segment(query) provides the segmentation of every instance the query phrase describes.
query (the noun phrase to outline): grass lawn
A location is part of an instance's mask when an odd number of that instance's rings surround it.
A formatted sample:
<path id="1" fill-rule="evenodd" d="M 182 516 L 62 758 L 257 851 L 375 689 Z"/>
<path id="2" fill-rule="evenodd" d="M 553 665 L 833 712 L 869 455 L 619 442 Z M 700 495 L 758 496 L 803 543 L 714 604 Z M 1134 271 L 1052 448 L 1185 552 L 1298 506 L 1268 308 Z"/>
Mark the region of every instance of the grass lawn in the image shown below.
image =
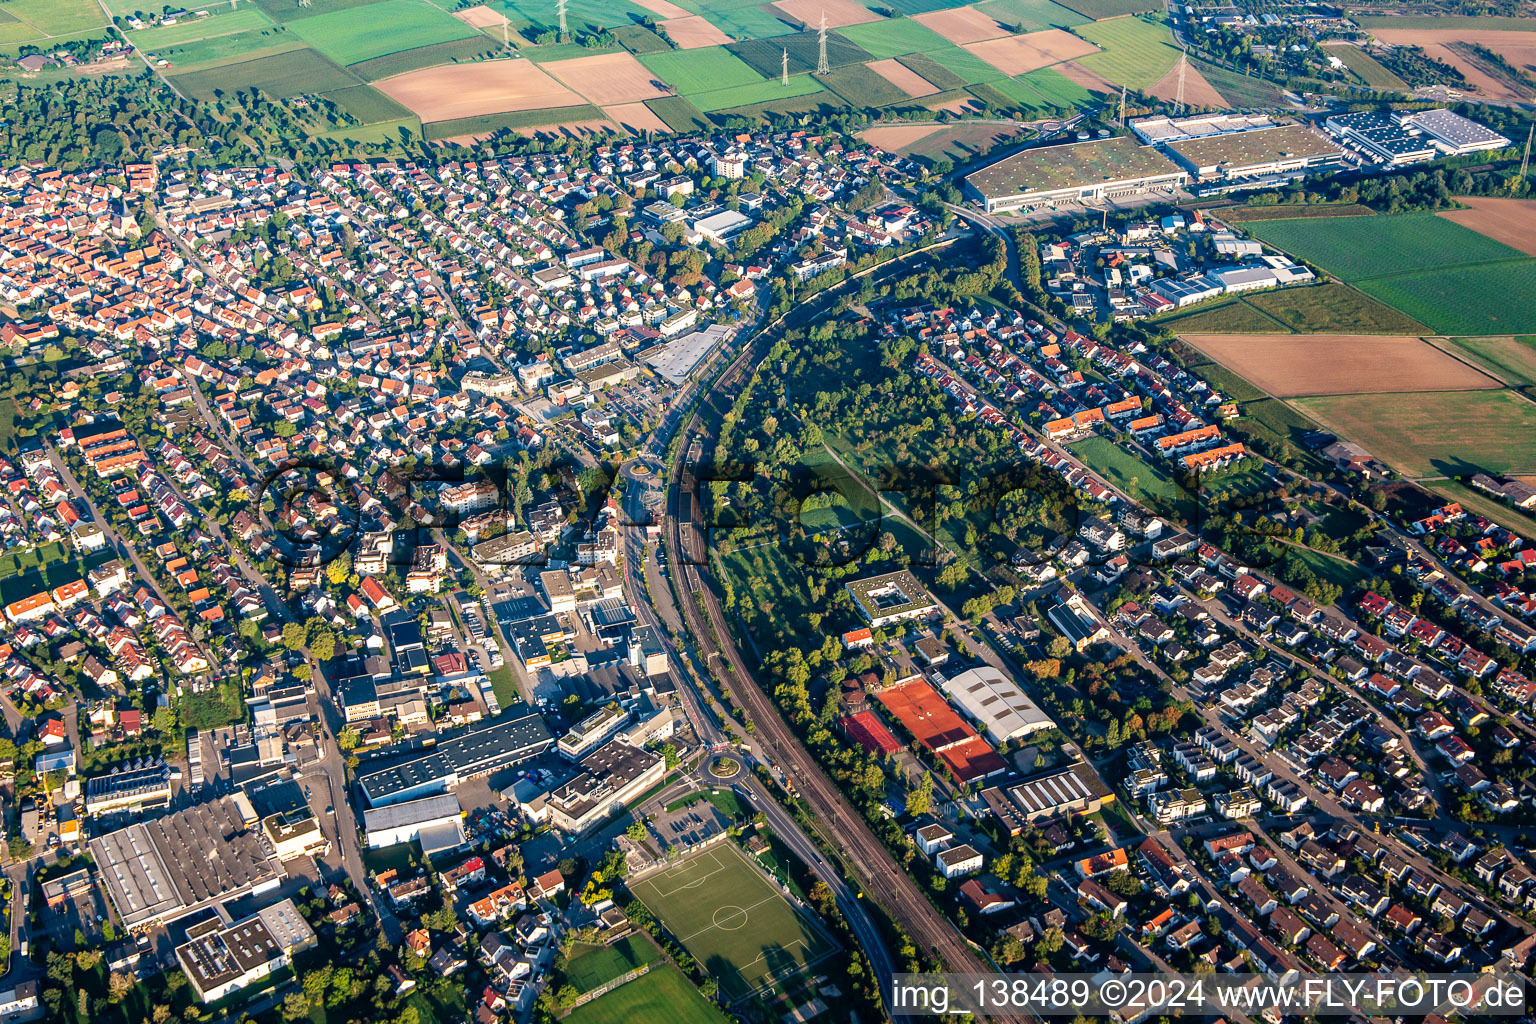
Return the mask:
<path id="1" fill-rule="evenodd" d="M 590 992 L 643 964 L 653 962 L 660 958 L 660 953 L 648 937 L 635 933 L 607 946 L 581 946 L 572 952 L 566 970 L 566 979 L 581 993 Z"/>
<path id="2" fill-rule="evenodd" d="M 1127 451 L 1108 438 L 1096 436 L 1067 446 L 1076 457 L 1107 480 L 1141 501 L 1158 504 L 1165 508 L 1185 506 L 1190 498 L 1164 468 L 1154 465 Z"/>
<path id="3" fill-rule="evenodd" d="M 1524 259 L 1487 265 L 1461 266 L 1362 282 L 1361 289 L 1430 326 L 1434 333 L 1448 335 L 1503 335 L 1536 333 L 1536 259 Z"/>
<path id="4" fill-rule="evenodd" d="M 1215 304 L 1160 320 L 1159 323 L 1183 334 L 1224 334 L 1291 333 L 1289 328 L 1245 302 L 1241 298 L 1231 297 L 1219 301 Z"/>
<path id="5" fill-rule="evenodd" d="M 639 1024 L 643 1022 L 664 1021 L 670 1024 L 728 1024 L 729 1018 L 705 999 L 676 967 L 668 965 L 652 969 L 644 975 L 574 1010 L 564 1020 L 566 1024 Z"/>
<path id="6" fill-rule="evenodd" d="M 1409 477 L 1465 475 L 1480 471 L 1508 475 L 1536 474 L 1536 404 L 1507 390 L 1379 395 L 1329 396 L 1294 400 L 1296 406 L 1333 431 L 1356 442 Z"/>
<path id="7" fill-rule="evenodd" d="M 1349 44 L 1326 46 L 1326 52 L 1341 59 L 1355 75 L 1365 84 L 1373 88 L 1393 90 L 1408 90 L 1408 85 L 1400 78 L 1359 47 Z"/>
<path id="8" fill-rule="evenodd" d="M 420 1024 L 455 1024 L 459 1021 L 469 1019 L 473 1016 L 467 1010 L 465 997 L 461 987 L 447 987 L 439 994 L 430 995 L 421 991 L 413 992 L 406 1001 L 406 1005 L 416 1009 Z"/>
<path id="9" fill-rule="evenodd" d="M 281 25 L 266 28 L 213 36 L 182 44 L 151 51 L 155 56 L 170 61 L 178 74 L 221 67 L 235 58 L 243 61 L 307 48 L 307 44 Z"/>
<path id="10" fill-rule="evenodd" d="M 1287 552 L 1305 564 L 1323 581 L 1336 584 L 1347 591 L 1368 577 L 1368 571 L 1360 566 L 1332 556 L 1310 549 L 1288 546 Z"/>
<path id="11" fill-rule="evenodd" d="M 521 700 L 510 666 L 503 663 L 502 667 L 489 670 L 487 675 L 499 705 L 505 709 Z"/>
<path id="12" fill-rule="evenodd" d="M 1262 400 L 1267 397 L 1267 393 L 1224 365 L 1212 362 L 1191 365 L 1190 371 L 1206 381 L 1229 398 L 1242 402 Z"/>
<path id="13" fill-rule="evenodd" d="M 444 10 L 421 0 L 384 0 L 369 7 L 366 16 L 360 16 L 354 11 L 340 11 L 297 19 L 289 23 L 293 30 L 317 49 L 340 64 L 352 64 L 391 53 L 479 35 L 476 31 Z"/>
<path id="14" fill-rule="evenodd" d="M 735 846 L 725 845 L 708 848 L 671 867 L 630 884 L 629 888 L 717 980 L 724 995 L 733 1002 L 742 1000 L 806 969 L 835 950 L 835 944 L 815 920 L 796 911 Z"/>
<path id="15" fill-rule="evenodd" d="M 1482 515 L 1520 534 L 1529 540 L 1536 540 L 1536 518 L 1522 511 L 1500 501 L 1485 493 L 1452 481 L 1437 481 L 1425 485 L 1430 489 L 1462 504 L 1468 511 Z"/>
<path id="16" fill-rule="evenodd" d="M 1181 52 L 1174 46 L 1171 33 L 1161 18 L 1123 18 L 1077 27 L 1076 33 L 1101 47 L 1105 51 L 1080 58 L 1077 63 L 1102 75 L 1112 82 L 1136 89 L 1145 89 L 1155 83 L 1175 67 Z"/>
<path id="17" fill-rule="evenodd" d="M 1432 333 L 1425 326 L 1404 313 L 1338 281 L 1252 293 L 1242 301 L 1296 333 L 1414 335 Z"/>
<path id="18" fill-rule="evenodd" d="M 1444 343 L 1464 358 L 1500 377 L 1512 385 L 1536 385 L 1536 337 L 1530 336 L 1450 338 Z"/>
<path id="19" fill-rule="evenodd" d="M 1414 271 L 1506 259 L 1529 259 L 1517 250 L 1432 213 L 1411 213 L 1391 216 L 1305 219 L 1256 222 L 1249 227 L 1251 233 L 1265 242 L 1308 261 L 1345 280 L 1356 281 Z"/>

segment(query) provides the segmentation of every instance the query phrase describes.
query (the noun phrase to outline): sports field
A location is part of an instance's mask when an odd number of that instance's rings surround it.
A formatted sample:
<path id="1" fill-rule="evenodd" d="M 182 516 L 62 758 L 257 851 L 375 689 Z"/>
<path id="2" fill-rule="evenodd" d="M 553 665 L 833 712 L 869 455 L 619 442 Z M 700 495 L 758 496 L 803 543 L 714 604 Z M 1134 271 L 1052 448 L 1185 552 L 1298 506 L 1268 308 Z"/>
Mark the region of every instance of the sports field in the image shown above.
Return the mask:
<path id="1" fill-rule="evenodd" d="M 1409 477 L 1458 475 L 1480 471 L 1508 475 L 1536 475 L 1536 403 L 1507 390 L 1487 391 L 1328 396 L 1293 400 L 1298 408 L 1329 429 L 1356 442 Z"/>
<path id="2" fill-rule="evenodd" d="M 570 953 L 565 973 L 567 981 L 582 993 L 593 991 L 641 965 L 659 960 L 661 953 L 647 935 L 636 933 L 608 946 L 578 946 Z"/>
<path id="3" fill-rule="evenodd" d="M 671 1024 L 729 1024 L 729 1019 L 717 1008 L 706 1000 L 676 967 L 669 964 L 651 970 L 640 977 L 572 1011 L 564 1020 L 564 1024 L 648 1024 L 653 1021 Z"/>
<path id="4" fill-rule="evenodd" d="M 744 855 L 732 845 L 724 844 L 702 851 L 665 870 L 630 883 L 628 888 L 716 979 L 722 991 L 731 1002 L 746 999 L 801 971 L 836 951 L 832 938 L 808 915 L 797 912 Z M 635 1019 L 671 1019 L 667 1016 Z"/>

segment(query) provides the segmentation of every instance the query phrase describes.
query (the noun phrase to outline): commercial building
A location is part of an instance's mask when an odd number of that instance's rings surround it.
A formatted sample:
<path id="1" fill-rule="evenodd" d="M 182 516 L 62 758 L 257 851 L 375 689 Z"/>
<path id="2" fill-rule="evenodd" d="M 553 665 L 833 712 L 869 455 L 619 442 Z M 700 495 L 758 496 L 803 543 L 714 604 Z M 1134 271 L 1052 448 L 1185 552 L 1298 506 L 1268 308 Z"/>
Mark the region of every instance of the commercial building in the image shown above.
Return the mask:
<path id="1" fill-rule="evenodd" d="M 212 1002 L 261 980 L 292 961 L 293 954 L 316 946 L 316 937 L 291 899 L 286 899 L 243 920 L 226 925 L 215 919 L 189 930 L 189 941 L 176 949 L 182 969 L 201 1001 Z"/>
<path id="2" fill-rule="evenodd" d="M 364 830 L 369 848 L 381 848 L 415 840 L 423 830 L 441 825 L 458 825 L 464 814 L 457 798 L 452 793 L 425 797 L 364 810 Z"/>
<path id="3" fill-rule="evenodd" d="M 752 218 L 738 211 L 724 210 L 695 221 L 693 225 L 693 233 L 698 239 L 707 240 L 716 244 L 723 244 L 736 235 L 750 227 L 754 222 Z"/>
<path id="4" fill-rule="evenodd" d="M 1339 165 L 1344 155 L 1339 147 L 1307 126 L 1293 124 L 1241 132 L 1227 133 L 1173 141 L 1166 144 L 1166 151 L 1172 160 L 1200 181 L 1248 178 L 1266 175 L 1305 172 Z"/>
<path id="5" fill-rule="evenodd" d="M 557 748 L 561 754 L 573 760 L 580 760 L 611 738 L 629 721 L 630 716 L 628 711 L 616 704 L 609 704 L 575 725 L 558 741 Z"/>
<path id="6" fill-rule="evenodd" d="M 1392 166 L 1402 166 L 1434 159 L 1439 151 L 1434 139 L 1421 133 L 1417 128 L 1405 126 L 1399 118 L 1386 111 L 1360 111 L 1330 116 L 1325 123 L 1327 130 L 1344 144 L 1358 151 L 1368 160 Z"/>
<path id="7" fill-rule="evenodd" d="M 549 749 L 556 742 L 539 714 L 531 713 L 485 728 L 465 732 L 439 743 L 435 750 L 398 764 L 361 776 L 360 785 L 371 806 L 378 807 L 448 790 L 464 781 L 516 764 Z"/>
<path id="8" fill-rule="evenodd" d="M 1024 695 L 1017 683 L 989 664 L 962 672 L 942 682 L 942 688 L 954 704 L 975 723 L 980 731 L 996 745 L 1010 740 L 1055 727 L 1054 723 L 1045 712 Z"/>
<path id="9" fill-rule="evenodd" d="M 172 795 L 170 768 L 164 763 L 136 770 L 116 771 L 108 775 L 87 779 L 85 787 L 85 811 L 91 815 L 96 815 L 168 806 Z"/>
<path id="10" fill-rule="evenodd" d="M 622 740 L 612 740 L 580 763 L 583 772 L 552 792 L 547 801 L 551 824 L 568 833 L 579 834 L 602 822 L 662 780 L 665 775 L 665 760 L 661 755 L 633 746 Z"/>
<path id="11" fill-rule="evenodd" d="M 194 806 L 159 819 L 138 823 L 91 839 L 87 846 L 108 896 L 124 926 L 130 931 L 168 922 L 248 894 L 259 894 L 276 888 L 284 876 L 280 862 L 264 848 L 253 828 L 257 819 L 242 794 Z"/>
<path id="12" fill-rule="evenodd" d="M 872 628 L 900 621 L 925 617 L 938 611 L 938 606 L 922 585 L 909 570 L 898 571 L 848 583 L 845 587 Z"/>
<path id="13" fill-rule="evenodd" d="M 1479 123 L 1446 109 L 1431 109 L 1395 115 L 1405 127 L 1421 131 L 1445 154 L 1455 156 L 1506 148 L 1512 145 L 1511 140 Z"/>
<path id="14" fill-rule="evenodd" d="M 1153 148 L 1140 146 L 1128 135 L 1106 139 L 1025 150 L 974 172 L 964 179 L 965 191 L 979 199 L 988 213 L 1069 202 L 1090 203 L 1176 188 L 1189 182 L 1188 174 Z"/>
<path id="15" fill-rule="evenodd" d="M 1128 127 L 1143 144 L 1156 145 L 1191 139 L 1274 128 L 1278 123 L 1268 114 L 1243 114 L 1224 112 L 1213 112 L 1180 117 L 1160 115 L 1131 120 Z"/>
<path id="16" fill-rule="evenodd" d="M 1052 819 L 1071 813 L 1089 814 L 1115 798 L 1087 764 L 1077 763 L 1064 768 L 1047 771 L 1006 788 L 992 787 L 981 794 L 994 815 L 1010 834 L 1017 834 L 1028 823 Z"/>

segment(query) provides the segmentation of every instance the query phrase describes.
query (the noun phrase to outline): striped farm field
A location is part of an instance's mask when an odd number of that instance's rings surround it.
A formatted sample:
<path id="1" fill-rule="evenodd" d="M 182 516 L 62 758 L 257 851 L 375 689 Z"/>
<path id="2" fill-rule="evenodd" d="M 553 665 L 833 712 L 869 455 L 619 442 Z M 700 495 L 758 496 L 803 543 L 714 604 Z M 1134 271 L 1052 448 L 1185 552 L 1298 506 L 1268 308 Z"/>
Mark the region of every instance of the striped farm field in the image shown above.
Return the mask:
<path id="1" fill-rule="evenodd" d="M 1406 313 L 1444 335 L 1495 335 L 1536 333 L 1536 260 L 1524 257 L 1520 260 L 1432 269 L 1413 274 L 1385 277 L 1359 282 L 1361 290 Z"/>
<path id="2" fill-rule="evenodd" d="M 1251 222 L 1244 226 L 1261 240 L 1351 282 L 1396 274 L 1491 261 L 1524 258 L 1524 253 L 1432 213 L 1412 213 L 1387 216 L 1333 218 L 1329 217 Z"/>
<path id="3" fill-rule="evenodd" d="M 149 53 L 156 53 L 167 47 L 220 35 L 227 35 L 248 30 L 269 27 L 274 23 L 257 8 L 246 7 L 237 11 L 206 18 L 182 21 L 170 26 L 151 28 L 129 33 L 128 39 L 138 48 Z"/>
<path id="4" fill-rule="evenodd" d="M 1081 57 L 1076 63 L 1103 76 L 1113 83 L 1143 90 L 1155 84 L 1175 67 L 1181 52 L 1174 46 L 1172 34 L 1160 17 L 1150 18 L 1137 17 L 1116 19 L 1078 27 L 1074 30 L 1084 38 L 1098 45 L 1104 52 Z"/>
<path id="5" fill-rule="evenodd" d="M 642 55 L 636 58 L 662 81 L 669 83 L 680 95 L 689 96 L 714 90 L 762 83 L 765 79 L 734 54 L 720 46 L 698 49 Z"/>
<path id="6" fill-rule="evenodd" d="M 352 64 L 396 52 L 480 35 L 477 31 L 426 0 L 383 0 L 369 7 L 366 17 L 348 9 L 289 22 L 291 29 L 328 57 L 340 64 Z"/>
<path id="7" fill-rule="evenodd" d="M 823 93 L 826 88 L 808 75 L 792 76 L 787 86 L 775 80 L 692 94 L 687 98 L 706 113 Z"/>
<path id="8" fill-rule="evenodd" d="M 948 41 L 919 22 L 908 18 L 900 18 L 847 26 L 839 30 L 842 35 L 878 58 L 888 58 L 949 45 Z"/>
<path id="9" fill-rule="evenodd" d="M 812 77 L 856 107 L 877 107 L 909 100 L 909 94 L 878 72 L 866 65 L 856 64 L 833 69 L 828 75 Z"/>
<path id="10" fill-rule="evenodd" d="M 347 88 L 360 84 L 356 77 L 309 47 L 232 63 L 222 63 L 204 70 L 172 75 L 171 81 L 191 99 L 210 101 L 219 93 L 231 93 L 254 88 L 269 96 L 282 97 Z"/>

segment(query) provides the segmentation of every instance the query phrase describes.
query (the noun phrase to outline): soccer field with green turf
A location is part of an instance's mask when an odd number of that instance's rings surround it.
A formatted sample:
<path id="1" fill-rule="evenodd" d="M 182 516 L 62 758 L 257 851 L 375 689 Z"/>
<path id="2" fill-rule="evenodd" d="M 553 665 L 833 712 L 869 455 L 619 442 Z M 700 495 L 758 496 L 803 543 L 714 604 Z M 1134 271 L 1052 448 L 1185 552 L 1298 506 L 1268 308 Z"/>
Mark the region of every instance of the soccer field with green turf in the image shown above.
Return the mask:
<path id="1" fill-rule="evenodd" d="M 629 884 L 629 889 L 714 977 L 730 1001 L 740 1001 L 802 971 L 836 951 L 836 944 L 809 912 L 795 909 L 757 867 L 732 845 L 722 844 L 691 856 L 673 866 Z"/>

